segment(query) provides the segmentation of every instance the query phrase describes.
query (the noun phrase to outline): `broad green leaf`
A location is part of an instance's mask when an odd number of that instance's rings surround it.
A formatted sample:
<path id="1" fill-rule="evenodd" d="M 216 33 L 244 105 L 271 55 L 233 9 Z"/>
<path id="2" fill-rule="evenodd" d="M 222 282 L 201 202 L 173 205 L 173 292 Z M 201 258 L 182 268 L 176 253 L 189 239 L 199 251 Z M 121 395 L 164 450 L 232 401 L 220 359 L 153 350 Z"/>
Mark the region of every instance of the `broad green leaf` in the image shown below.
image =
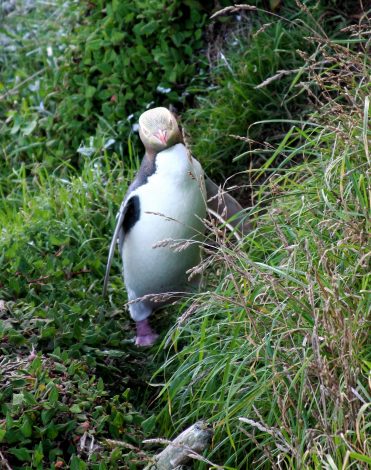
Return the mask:
<path id="1" fill-rule="evenodd" d="M 76 413 L 81 413 L 82 411 L 79 405 L 77 404 L 72 405 L 69 409 L 70 411 L 70 412 L 75 414 Z"/>
<path id="2" fill-rule="evenodd" d="M 10 448 L 8 451 L 18 459 L 22 461 L 30 461 L 31 459 L 31 451 L 27 449 L 22 447 L 23 448 Z"/>
<path id="3" fill-rule="evenodd" d="M 30 122 L 24 127 L 21 128 L 23 135 L 27 136 L 31 134 L 33 132 L 37 125 L 37 120 L 35 119 Z"/>
<path id="4" fill-rule="evenodd" d="M 28 415 L 27 414 L 23 416 L 22 423 L 20 429 L 22 433 L 25 437 L 30 437 L 32 434 L 32 421 Z"/>
<path id="5" fill-rule="evenodd" d="M 13 394 L 12 404 L 15 406 L 18 406 L 23 404 L 24 402 L 24 394 L 22 393 L 18 393 L 20 394 Z"/>

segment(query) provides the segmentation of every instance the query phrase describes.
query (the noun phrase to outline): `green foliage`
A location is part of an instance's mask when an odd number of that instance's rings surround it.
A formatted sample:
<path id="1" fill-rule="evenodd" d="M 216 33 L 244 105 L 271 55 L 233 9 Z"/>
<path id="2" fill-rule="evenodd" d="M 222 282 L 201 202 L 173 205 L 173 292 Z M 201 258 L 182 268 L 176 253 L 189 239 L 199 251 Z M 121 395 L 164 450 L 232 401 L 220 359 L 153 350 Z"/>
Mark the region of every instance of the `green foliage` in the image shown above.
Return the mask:
<path id="1" fill-rule="evenodd" d="M 222 180 L 250 166 L 260 166 L 265 159 L 271 145 L 275 145 L 289 129 L 289 124 L 285 120 L 304 118 L 313 109 L 305 89 L 301 84 L 307 73 L 306 58 L 317 49 L 318 44 L 312 37 L 322 34 L 322 25 L 326 4 L 319 2 L 312 6 L 309 14 L 307 10 L 299 7 L 296 1 L 288 1 L 281 4 L 278 16 L 262 9 L 242 17 L 238 29 L 232 29 L 213 51 L 213 62 L 210 74 L 211 87 L 206 81 L 203 86 L 197 88 L 196 106 L 185 113 L 185 126 L 190 136 L 190 142 L 193 153 L 201 160 L 208 173 Z M 339 36 L 341 17 L 325 31 L 331 36 Z M 264 142 L 266 148 L 262 150 L 258 143 Z M 271 121 L 269 126 L 263 123 L 268 119 Z M 258 7 L 262 7 L 262 2 L 255 2 Z"/>
<path id="2" fill-rule="evenodd" d="M 58 117 L 61 121 L 59 129 L 68 134 L 68 148 L 76 149 L 83 138 L 95 133 L 98 120 L 104 129 L 114 126 L 118 133 L 127 133 L 129 127 L 127 118 L 131 114 L 141 112 L 149 105 L 181 102 L 187 85 L 195 78 L 197 61 L 194 61 L 194 53 L 203 46 L 202 32 L 205 22 L 208 2 L 188 1 L 167 2 L 156 0 L 125 2 L 100 0 L 91 5 L 88 11 L 90 20 L 77 29 L 76 41 L 71 49 L 73 60 L 69 60 L 69 66 L 64 84 L 68 90 L 58 107 Z"/>
<path id="3" fill-rule="evenodd" d="M 23 161 L 29 164 L 43 161 L 44 166 L 54 169 L 63 161 L 72 161 L 76 166 L 78 159 L 77 148 L 91 136 L 106 134 L 116 140 L 115 148 L 122 153 L 121 137 L 125 142 L 132 125 L 128 116 L 134 112 L 136 116 L 148 106 L 156 104 L 185 103 L 184 93 L 190 82 L 201 79 L 201 62 L 194 55 L 203 45 L 202 31 L 212 2 L 200 2 L 196 0 L 168 2 L 161 0 L 138 0 L 129 2 L 99 0 L 95 2 L 59 2 L 42 7 L 38 4 L 30 8 L 29 17 L 9 16 L 3 40 L 5 44 L 4 51 L 0 58 L 0 65 L 6 72 L 0 84 L 0 109 L 2 150 L 9 167 L 17 167 Z M 15 52 L 25 54 L 21 68 L 13 58 Z M 22 34 L 24 30 L 31 27 L 37 29 L 37 35 Z M 42 36 L 46 29 L 49 36 Z"/>
<path id="4" fill-rule="evenodd" d="M 58 93 L 61 88 L 66 50 L 71 39 L 72 31 L 80 13 L 77 1 L 63 2 L 58 0 L 55 2 L 14 2 L 15 9 L 1 19 L 2 27 L 0 38 L 0 152 L 2 163 L 0 171 L 5 175 L 11 173 L 13 169 L 19 170 L 23 163 L 27 169 L 43 164 L 44 168 L 53 171 L 66 159 L 64 145 L 58 134 L 53 131 L 56 117 L 56 107 L 59 101 Z M 3 12 L 3 6 L 0 6 L 0 16 Z"/>
<path id="5" fill-rule="evenodd" d="M 86 460 L 90 459 L 89 468 L 102 470 L 108 468 L 122 468 L 122 464 L 135 456 L 126 448 L 123 456 L 121 452 L 111 452 L 108 439 L 125 439 L 128 447 L 134 449 L 141 439 L 140 424 L 141 418 L 127 401 L 129 389 L 121 396 L 110 397 L 104 387 L 102 379 L 97 379 L 83 362 L 69 359 L 67 352 L 61 353 L 60 349 L 56 349 L 53 354 L 46 356 L 39 355 L 23 359 L 9 356 L 1 360 L 0 381 L 0 447 L 3 452 L 2 458 L 14 469 L 23 468 L 36 469 L 69 467 L 87 469 Z"/>
<path id="6" fill-rule="evenodd" d="M 255 2 L 258 7 L 269 4 L 284 19 L 250 11 L 237 34 L 234 21 L 222 16 L 209 30 L 216 45 L 225 33 L 228 43 L 211 71 L 213 85 L 206 90 L 199 60 L 193 53 L 203 46 L 199 30 L 206 31 L 206 14 L 214 5 L 196 1 L 57 2 L 27 2 L 27 12 L 16 9 L 8 15 L 0 34 L 0 144 L 3 157 L 0 172 L 0 464 L 14 468 L 136 468 L 145 455 L 138 447 L 143 435 L 172 436 L 202 416 L 214 424 L 215 436 L 209 458 L 226 468 L 274 467 L 301 468 L 361 468 L 369 463 L 367 443 L 369 396 L 365 377 L 371 363 L 366 343 L 366 314 L 369 310 L 366 236 L 369 231 L 368 173 L 368 83 L 369 59 L 363 50 L 367 36 L 359 38 L 355 29 L 336 34 L 337 42 L 331 44 L 321 31 L 326 22 L 317 3 L 304 15 L 297 2 Z M 129 113 L 142 111 L 149 102 L 184 104 L 188 98 L 184 92 L 199 96 L 199 108 L 186 114 L 195 152 L 213 174 L 231 173 L 231 158 L 257 155 L 261 167 L 245 172 L 243 183 L 255 188 L 254 205 L 249 214 L 256 222 L 255 228 L 238 247 L 218 231 L 205 250 L 209 252 L 208 292 L 197 297 L 167 337 L 167 345 L 153 361 L 149 351 L 139 352 L 132 347 L 132 327 L 123 310 L 125 296 L 118 262 L 113 268 L 108 302 L 101 298 L 102 279 L 115 213 L 139 163 L 131 135 Z M 161 386 L 146 392 L 146 381 L 155 366 Z M 314 107 L 303 90 L 308 90 L 322 111 L 304 119 Z M 270 142 L 263 149 L 247 138 Z M 156 91 L 158 85 L 172 90 L 166 95 Z M 160 400 L 154 406 L 154 389 L 160 393 Z M 340 12 L 336 19 L 329 19 L 339 30 Z M 247 141 L 228 138 L 228 134 L 236 134 Z M 295 48 L 314 53 L 297 55 Z M 283 68 L 286 72 L 266 82 Z"/>
<path id="7" fill-rule="evenodd" d="M 119 157 L 98 151 L 105 143 L 96 140 L 97 152 L 86 160 L 81 171 L 63 178 L 50 174 L 42 166 L 28 178 L 24 166 L 19 171 L 0 179 L 1 185 L 9 190 L 7 200 L 0 205 L 0 263 L 0 356 L 0 402 L 2 406 L 0 420 L 0 449 L 14 468 L 21 468 L 21 461 L 30 468 L 46 468 L 61 460 L 72 468 L 88 468 L 86 463 L 89 457 L 89 468 L 119 468 L 130 463 L 138 451 L 140 415 L 133 410 L 128 400 L 136 400 L 136 394 L 129 395 L 129 389 L 134 385 L 137 391 L 145 388 L 148 352 L 140 353 L 133 346 L 133 333 L 129 318 L 122 310 L 125 298 L 119 267 L 115 265 L 110 284 L 116 286 L 107 303 L 102 299 L 102 281 L 115 212 L 127 187 L 126 180 L 133 177 L 132 173 L 124 173 Z M 86 449 L 80 450 L 80 439 L 87 424 Z M 35 352 L 42 351 L 34 361 L 28 360 Z M 132 155 L 132 169 L 136 168 L 136 158 Z"/>
<path id="8" fill-rule="evenodd" d="M 263 167 L 249 172 L 251 183 L 268 175 L 255 194 L 255 204 L 247 213 L 257 224 L 238 247 L 216 230 L 217 246 L 208 243 L 205 248 L 211 257 L 208 262 L 214 269 L 207 292 L 195 297 L 167 338 L 170 349 L 157 375 L 160 383 L 164 383 L 158 408 L 157 421 L 164 434 L 180 430 L 199 419 L 209 420 L 215 427 L 214 447 L 207 458 L 228 468 L 273 468 L 280 462 L 279 468 L 368 468 L 370 451 L 368 436 L 370 394 L 367 381 L 370 367 L 367 323 L 370 310 L 368 257 L 370 225 L 369 173 L 370 110 L 369 57 L 325 40 L 307 66 L 310 81 L 305 86 L 322 85 L 318 98 L 322 108 L 307 121 L 291 121 L 291 129 L 270 153 Z M 322 69 L 324 58 L 332 57 L 328 66 Z M 365 37 L 360 34 L 357 46 L 361 48 Z M 302 163 L 293 166 L 299 153 Z"/>
<path id="9" fill-rule="evenodd" d="M 0 337 L 6 342 L 0 344 L 7 350 L 12 347 L 29 347 L 32 343 L 37 349 L 52 350 L 57 346 L 68 348 L 75 358 L 84 353 L 90 357 L 93 365 L 97 359 L 104 371 L 112 359 L 125 357 L 122 347 L 126 342 L 124 330 L 125 324 L 114 302 L 123 303 L 124 299 L 119 288 L 110 306 L 103 304 L 101 295 L 102 281 L 115 212 L 127 187 L 124 181 L 122 164 L 116 154 L 109 160 L 105 152 L 86 161 L 81 173 L 62 178 L 48 174 L 42 167 L 28 179 L 24 168 L 0 182 L 13 190 L 8 195 L 8 203 L 0 207 L 0 223 L 3 229 L 0 235 L 1 251 L 0 298 L 7 301 L 7 309 L 0 312 Z M 117 269 L 117 279 L 121 270 Z"/>

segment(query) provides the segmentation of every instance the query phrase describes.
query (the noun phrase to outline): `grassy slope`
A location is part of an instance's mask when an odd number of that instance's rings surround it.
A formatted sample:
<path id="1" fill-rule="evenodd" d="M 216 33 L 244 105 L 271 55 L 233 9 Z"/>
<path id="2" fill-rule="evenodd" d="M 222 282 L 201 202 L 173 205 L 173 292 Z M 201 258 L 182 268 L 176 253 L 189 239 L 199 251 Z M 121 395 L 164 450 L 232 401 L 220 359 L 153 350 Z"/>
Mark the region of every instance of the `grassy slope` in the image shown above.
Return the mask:
<path id="1" fill-rule="evenodd" d="M 158 420 L 164 432 L 171 426 L 179 429 L 201 417 L 215 424 L 214 449 L 207 457 L 232 468 L 366 468 L 371 463 L 367 438 L 370 395 L 367 380 L 370 363 L 367 329 L 370 311 L 369 292 L 369 153 L 369 59 L 362 53 L 365 37 L 355 34 L 358 52 L 352 52 L 346 39 L 335 44 L 318 35 L 316 39 L 319 45 L 304 67 L 300 85 L 316 93 L 320 110 L 304 121 L 292 120 L 290 129 L 279 144 L 269 152 L 262 169 L 248 171 L 252 185 L 261 178 L 265 168 L 269 175 L 256 194 L 256 203 L 249 213 L 257 226 L 244 240 L 243 246 L 237 248 L 226 238 L 216 232 L 218 245 L 205 247 L 216 273 L 208 292 L 196 297 L 169 335 L 170 353 L 157 375 L 164 384 L 162 392 L 163 405 L 158 406 Z M 241 66 L 236 56 L 230 55 L 231 66 Z M 217 103 L 224 90 L 220 87 L 214 94 Z M 299 155 L 302 163 L 291 167 Z M 264 125 L 268 128 L 273 123 L 267 120 Z"/>
<path id="2" fill-rule="evenodd" d="M 290 127 L 286 120 L 299 120 L 308 115 L 313 106 L 304 87 L 301 86 L 301 78 L 306 75 L 303 53 L 308 55 L 315 54 L 318 46 L 317 41 L 308 40 L 309 35 L 323 35 L 323 27 L 331 38 L 346 38 L 340 29 L 347 24 L 347 19 L 340 14 L 336 17 L 335 25 L 331 23 L 333 12 L 326 7 L 328 2 L 311 5 L 310 13 L 304 8 L 299 8 L 297 2 L 287 1 L 273 13 L 260 8 L 256 14 L 247 13 L 242 10 L 240 19 L 228 30 L 220 32 L 209 46 L 208 52 L 212 65 L 210 75 L 212 86 L 199 88 L 196 101 L 197 107 L 187 111 L 185 121 L 194 153 L 200 155 L 206 170 L 216 178 L 221 175 L 226 179 L 232 172 L 246 169 L 246 160 L 252 160 L 253 166 L 259 166 L 266 158 L 261 148 L 257 148 L 257 141 L 264 142 L 269 152 L 269 145 L 277 146 Z M 230 15 L 222 16 L 223 20 L 230 19 Z M 266 125 L 265 120 L 270 120 L 270 126 Z M 259 7 L 263 2 L 255 2 Z M 214 28 L 218 32 L 218 26 L 214 24 Z"/>
<path id="3" fill-rule="evenodd" d="M 14 448 L 35 448 L 40 446 L 44 464 L 57 458 L 65 462 L 76 457 L 76 446 L 66 444 L 70 441 L 78 442 L 85 430 L 84 423 L 99 442 L 105 438 L 124 439 L 130 444 L 139 444 L 142 436 L 139 426 L 141 419 L 131 406 L 132 397 L 128 390 L 134 385 L 139 388 L 144 385 L 146 356 L 137 352 L 132 346 L 128 317 L 122 314 L 122 296 L 118 292 L 106 303 L 102 301 L 101 283 L 106 255 L 107 228 L 112 220 L 113 202 L 121 197 L 116 188 L 122 180 L 120 162 L 114 169 L 103 156 L 87 163 L 81 174 L 62 179 L 45 173 L 42 169 L 34 174 L 31 184 L 22 174 L 10 178 L 15 188 L 22 182 L 22 193 L 14 189 L 0 209 L 1 237 L 1 296 L 6 302 L 0 313 L 0 346 L 4 359 L 3 365 L 2 417 L 11 420 L 3 423 L 6 454 L 11 465 L 17 468 L 16 456 L 22 460 L 35 462 L 35 456 L 14 454 Z M 97 454 L 111 467 L 122 460 L 120 453 L 112 456 L 107 447 Z M 141 377 L 135 381 L 137 367 L 141 367 Z M 20 371 L 14 372 L 14 362 L 19 362 Z M 14 398 L 22 394 L 21 403 L 16 403 Z M 24 381 L 25 375 L 34 379 L 29 383 Z M 60 454 L 54 452 L 59 445 L 63 448 Z M 27 431 L 22 431 L 26 419 Z M 22 395 L 26 387 L 27 397 Z"/>
<path id="4" fill-rule="evenodd" d="M 38 141 L 43 147 L 48 136 L 33 139 L 34 119 L 48 119 L 54 117 L 39 107 L 49 99 L 45 94 L 58 81 L 59 71 L 56 64 L 62 60 L 64 51 L 61 35 L 67 35 L 79 14 L 75 4 L 60 3 L 44 5 L 28 11 L 16 10 L 7 18 L 8 42 L 1 56 L 4 78 L 2 91 L 13 106 L 3 110 L 0 136 L 3 160 L 0 172 L 0 190 L 2 198 L 0 205 L 0 355 L 0 466 L 7 463 L 13 468 L 45 468 L 69 465 L 73 468 L 86 468 L 89 454 L 91 468 L 116 468 L 139 458 L 135 449 L 143 438 L 140 426 L 142 418 L 130 404 L 137 397 L 129 392 L 133 385 L 139 389 L 144 385 L 146 356 L 132 348 L 132 335 L 128 317 L 122 314 L 123 296 L 119 293 L 122 286 L 118 265 L 111 284 L 120 286 L 105 304 L 102 300 L 102 281 L 109 237 L 113 228 L 114 215 L 138 163 L 136 156 L 131 152 L 125 172 L 119 155 L 105 152 L 106 137 L 102 136 L 87 144 L 79 172 L 72 168 L 56 155 L 45 155 L 41 165 Z M 85 431 L 99 443 L 91 457 L 89 449 L 91 438 L 80 444 Z M 106 442 L 106 438 L 124 440 L 128 447 L 122 447 Z M 54 55 L 51 60 L 47 54 L 47 46 L 53 47 Z M 141 377 L 136 379 L 137 366 L 142 370 Z M 22 80 L 27 80 L 19 89 L 15 88 Z"/>
<path id="5" fill-rule="evenodd" d="M 365 346 L 366 278 L 367 189 L 366 156 L 368 134 L 365 103 L 368 63 L 344 50 L 324 46 L 310 64 L 319 63 L 308 76 L 308 85 L 322 84 L 322 113 L 302 125 L 295 124 L 274 152 L 261 151 L 271 176 L 255 195 L 257 203 L 250 215 L 257 220 L 256 229 L 246 238 L 243 249 L 235 249 L 229 240 L 217 234 L 219 244 L 208 247 L 216 269 L 208 274 L 209 292 L 194 299 L 195 313 L 187 318 L 187 313 L 170 333 L 170 350 L 159 351 L 160 373 L 166 384 L 154 411 L 158 424 L 150 417 L 143 427 L 154 435 L 170 435 L 202 416 L 215 423 L 216 434 L 211 459 L 229 467 L 274 466 L 283 461 L 292 468 L 345 468 L 351 464 L 360 466 L 365 458 L 366 409 L 361 404 L 369 401 L 365 375 L 368 364 Z M 101 285 L 106 249 L 114 214 L 138 161 L 133 151 L 124 172 L 121 157 L 105 151 L 106 136 L 96 136 L 91 155 L 83 160 L 79 173 L 65 165 L 52 172 L 55 161 L 53 154 L 42 166 L 37 163 L 40 157 L 35 146 L 35 158 L 20 164 L 17 149 L 32 145 L 33 108 L 43 99 L 43 81 L 38 92 L 22 87 L 24 122 L 10 121 L 15 128 L 11 151 L 3 147 L 5 162 L 0 171 L 3 200 L 0 206 L 1 246 L 0 299 L 7 302 L 0 307 L 1 386 L 0 449 L 13 467 L 44 468 L 57 462 L 70 462 L 71 468 L 86 468 L 89 440 L 77 458 L 77 444 L 86 429 L 103 447 L 92 455 L 94 468 L 114 468 L 141 456 L 136 448 L 143 436 L 139 426 L 143 419 L 130 405 L 143 390 L 143 380 L 137 380 L 138 370 L 145 376 L 148 353 L 135 352 L 128 341 L 130 325 L 122 314 L 122 284 L 118 274 L 112 278 L 113 292 L 107 305 L 101 303 Z M 38 70 L 47 58 L 43 36 L 22 37 L 22 29 L 44 26 L 45 32 L 61 28 L 45 10 L 45 19 L 31 14 L 19 21 L 18 52 L 27 71 Z M 220 101 L 213 102 L 212 91 L 207 99 L 217 114 L 217 120 L 201 109 L 190 113 L 188 123 L 197 118 L 222 134 L 227 124 L 222 118 L 229 115 L 220 105 L 232 102 L 222 95 L 230 82 L 226 75 L 219 88 Z M 28 78 L 13 54 L 1 56 L 22 78 Z M 347 100 L 337 81 L 341 71 L 351 98 Z M 133 449 L 106 442 L 105 438 L 124 439 Z M 285 170 L 277 164 L 294 162 L 299 155 L 303 164 Z M 59 74 L 48 63 L 46 80 L 57 80 Z M 57 11 L 73 23 L 76 10 Z M 261 99 L 272 96 L 269 87 L 256 98 L 257 110 Z M 273 39 L 282 38 L 278 24 L 272 25 Z M 258 170 L 249 174 L 253 185 L 262 178 Z M 336 54 L 337 58 L 328 67 L 320 61 Z M 40 44 L 40 61 L 33 60 L 35 52 Z M 290 80 L 274 92 L 283 93 Z M 245 128 L 232 131 L 246 137 Z M 322 81 L 332 72 L 335 79 Z M 10 132 L 4 122 L 0 131 Z M 251 123 L 244 113 L 241 122 Z M 169 357 L 162 366 L 161 355 Z M 232 146 L 231 155 L 241 150 Z M 346 68 L 354 61 L 357 68 Z M 275 96 L 271 102 L 278 108 Z M 238 80 L 232 86 L 242 86 Z"/>

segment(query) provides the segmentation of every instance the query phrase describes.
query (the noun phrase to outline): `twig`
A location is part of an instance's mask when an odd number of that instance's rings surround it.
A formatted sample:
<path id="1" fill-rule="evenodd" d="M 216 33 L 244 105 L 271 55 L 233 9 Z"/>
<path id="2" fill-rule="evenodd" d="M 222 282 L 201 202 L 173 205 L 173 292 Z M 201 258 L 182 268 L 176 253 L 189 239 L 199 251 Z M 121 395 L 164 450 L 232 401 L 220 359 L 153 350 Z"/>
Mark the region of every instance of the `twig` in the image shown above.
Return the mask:
<path id="1" fill-rule="evenodd" d="M 12 469 L 9 464 L 7 460 L 4 456 L 0 450 L 0 462 L 1 466 L 2 466 L 8 470 L 12 470 Z"/>
<path id="2" fill-rule="evenodd" d="M 126 442 L 112 439 L 104 439 L 102 442 L 106 444 L 112 448 L 117 447 L 121 447 L 126 448 L 132 450 L 136 452 L 140 452 L 140 449 Z"/>
<path id="3" fill-rule="evenodd" d="M 280 70 L 274 75 L 268 78 L 258 85 L 253 88 L 258 89 L 265 87 L 272 82 L 281 78 L 282 77 L 290 74 L 299 72 L 302 69 L 295 69 L 291 70 Z"/>
<path id="4" fill-rule="evenodd" d="M 234 6 L 229 6 L 222 9 L 213 14 L 210 18 L 210 19 L 214 19 L 220 16 L 231 13 L 236 13 L 242 10 L 249 11 L 256 11 L 259 9 L 255 6 L 239 4 L 235 4 Z"/>

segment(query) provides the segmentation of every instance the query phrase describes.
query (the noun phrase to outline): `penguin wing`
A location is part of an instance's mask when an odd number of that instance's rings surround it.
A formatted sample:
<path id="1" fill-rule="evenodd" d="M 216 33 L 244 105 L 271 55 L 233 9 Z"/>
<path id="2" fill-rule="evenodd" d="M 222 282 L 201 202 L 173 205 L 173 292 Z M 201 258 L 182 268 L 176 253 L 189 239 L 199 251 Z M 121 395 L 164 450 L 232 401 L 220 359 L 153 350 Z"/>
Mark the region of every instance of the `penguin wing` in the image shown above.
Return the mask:
<path id="1" fill-rule="evenodd" d="M 126 216 L 128 212 L 128 201 L 126 197 L 120 207 L 119 211 L 117 215 L 117 220 L 116 224 L 110 245 L 105 274 L 103 286 L 103 296 L 105 296 L 107 292 L 107 288 L 109 279 L 109 275 L 112 264 L 115 249 L 117 241 L 119 237 L 120 232 L 123 228 L 124 221 Z"/>
<path id="2" fill-rule="evenodd" d="M 207 204 L 209 212 L 214 215 L 217 214 L 218 218 L 225 222 L 228 221 L 231 225 L 239 230 L 243 234 L 247 234 L 251 229 L 250 223 L 246 219 L 246 215 L 243 214 L 243 207 L 229 194 L 205 175 L 205 183 L 207 195 Z"/>

